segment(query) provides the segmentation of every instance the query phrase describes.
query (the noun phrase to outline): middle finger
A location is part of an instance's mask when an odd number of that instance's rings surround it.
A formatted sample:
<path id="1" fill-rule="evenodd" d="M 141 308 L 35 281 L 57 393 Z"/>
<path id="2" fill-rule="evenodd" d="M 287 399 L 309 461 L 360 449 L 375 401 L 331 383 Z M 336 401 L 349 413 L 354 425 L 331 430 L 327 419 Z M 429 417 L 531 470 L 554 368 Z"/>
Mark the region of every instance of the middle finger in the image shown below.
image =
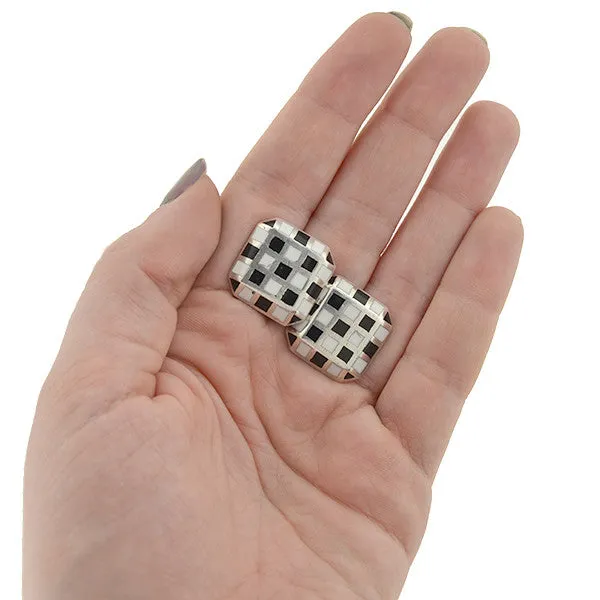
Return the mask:
<path id="1" fill-rule="evenodd" d="M 473 93 L 486 71 L 489 61 L 488 47 L 479 36 L 466 28 L 449 28 L 439 32 L 430 39 L 397 81 L 352 148 L 307 226 L 309 233 L 327 242 L 335 258 L 338 271 L 360 287 L 366 283 L 418 186 L 442 138 Z"/>

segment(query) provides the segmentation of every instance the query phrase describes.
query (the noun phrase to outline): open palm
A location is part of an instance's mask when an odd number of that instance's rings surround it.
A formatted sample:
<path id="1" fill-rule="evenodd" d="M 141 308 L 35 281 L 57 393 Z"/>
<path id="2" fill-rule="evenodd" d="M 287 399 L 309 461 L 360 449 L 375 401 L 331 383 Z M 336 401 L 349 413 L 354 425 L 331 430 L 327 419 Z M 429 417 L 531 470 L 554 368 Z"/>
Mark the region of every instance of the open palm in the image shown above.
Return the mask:
<path id="1" fill-rule="evenodd" d="M 468 110 L 395 236 L 388 245 L 441 139 L 475 89 L 488 63 L 485 43 L 468 29 L 445 29 L 434 36 L 404 72 L 358 137 L 358 129 L 391 83 L 409 47 L 410 33 L 402 22 L 389 14 L 371 14 L 354 24 L 320 60 L 219 197 L 207 175 L 110 247 L 98 264 L 74 314 L 58 358 L 42 392 L 28 453 L 25 496 L 24 599 L 243 599 L 247 598 L 392 599 L 398 596 L 425 529 L 432 482 L 464 400 L 477 376 L 516 267 L 522 239 L 520 220 L 504 208 L 485 209 L 516 144 L 519 130 L 514 116 L 500 104 L 477 103 Z M 330 244 L 340 272 L 388 305 L 395 329 L 361 380 L 339 385 L 289 353 L 283 330 L 231 296 L 227 271 L 256 222 L 273 216 L 285 219 Z"/>

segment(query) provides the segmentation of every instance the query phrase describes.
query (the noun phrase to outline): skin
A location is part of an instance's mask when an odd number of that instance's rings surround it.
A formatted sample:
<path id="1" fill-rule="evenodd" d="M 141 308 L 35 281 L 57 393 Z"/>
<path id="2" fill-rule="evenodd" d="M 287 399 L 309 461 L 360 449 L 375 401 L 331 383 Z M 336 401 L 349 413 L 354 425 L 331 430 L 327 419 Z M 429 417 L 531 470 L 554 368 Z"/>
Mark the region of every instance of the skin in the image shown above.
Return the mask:
<path id="1" fill-rule="evenodd" d="M 395 77 L 411 42 L 408 28 L 391 14 L 369 14 L 353 25 L 320 60 L 241 166 L 221 196 L 206 175 L 108 248 L 96 266 L 70 322 L 61 350 L 40 395 L 25 470 L 24 600 L 139 600 L 332 599 L 390 600 L 398 597 L 425 530 L 433 481 L 458 415 L 481 367 L 517 266 L 523 236 L 520 220 L 506 208 L 486 208 L 518 140 L 518 122 L 509 110 L 490 101 L 473 104 L 464 116 L 395 237 L 387 246 L 441 139 L 469 99 L 486 70 L 489 54 L 483 40 L 467 28 L 445 29 L 433 36 L 397 81 L 356 141 L 357 130 Z M 387 304 L 394 320 L 394 331 L 359 383 L 334 383 L 289 353 L 282 329 L 230 295 L 226 273 L 255 223 L 277 215 L 329 243 L 340 272 Z"/>

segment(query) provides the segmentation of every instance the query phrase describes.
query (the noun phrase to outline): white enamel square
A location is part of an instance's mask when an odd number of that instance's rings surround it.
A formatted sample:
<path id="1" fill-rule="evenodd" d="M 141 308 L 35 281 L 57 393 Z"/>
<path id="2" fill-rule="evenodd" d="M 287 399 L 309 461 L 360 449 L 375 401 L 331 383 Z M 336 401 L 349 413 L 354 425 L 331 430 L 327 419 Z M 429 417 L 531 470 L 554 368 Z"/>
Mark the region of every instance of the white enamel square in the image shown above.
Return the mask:
<path id="1" fill-rule="evenodd" d="M 309 313 L 313 306 L 313 303 L 305 299 L 300 304 L 297 310 L 300 316 L 306 317 Z"/>
<path id="2" fill-rule="evenodd" d="M 282 287 L 282 285 L 277 282 L 272 278 L 270 278 L 264 286 L 264 290 L 268 293 L 274 296 L 278 294 Z"/>
<path id="3" fill-rule="evenodd" d="M 272 255 L 268 254 L 264 254 L 259 261 L 259 265 L 269 268 L 272 265 L 275 260 L 275 259 Z"/>
<path id="4" fill-rule="evenodd" d="M 338 345 L 338 343 L 333 337 L 329 336 L 324 336 L 323 341 L 322 339 L 321 344 L 328 352 L 333 353 L 336 349 Z"/>
<path id="5" fill-rule="evenodd" d="M 312 242 L 311 247 L 312 245 L 312 250 L 318 254 L 322 254 L 326 248 L 324 244 L 317 240 L 313 238 L 312 237 Z"/>
<path id="6" fill-rule="evenodd" d="M 292 278 L 290 282 L 290 284 L 294 287 L 299 290 L 303 289 L 308 280 L 309 279 L 300 273 L 296 273 Z"/>
<path id="7" fill-rule="evenodd" d="M 315 320 L 320 324 L 324 326 L 326 326 L 330 323 L 333 318 L 334 315 L 328 310 L 324 309 L 320 311 L 319 312 Z"/>
<path id="8" fill-rule="evenodd" d="M 353 367 L 355 371 L 359 374 L 363 372 L 367 365 L 366 361 L 359 357 L 354 361 Z"/>
<path id="9" fill-rule="evenodd" d="M 296 351 L 300 356 L 305 357 L 310 353 L 311 349 L 311 347 L 307 344 L 303 342 L 301 342 L 297 348 Z"/>
<path id="10" fill-rule="evenodd" d="M 259 226 L 254 231 L 251 237 L 261 243 L 264 243 L 268 236 L 268 231 L 263 228 Z"/>
<path id="11" fill-rule="evenodd" d="M 360 314 L 360 312 L 358 308 L 351 304 L 347 304 L 345 308 L 343 310 L 344 315 L 348 317 L 350 320 L 354 322 Z"/>
<path id="12" fill-rule="evenodd" d="M 350 336 L 348 340 L 350 344 L 357 348 L 359 347 L 364 340 L 364 336 L 363 336 L 359 333 L 355 331 L 350 335 Z"/>
<path id="13" fill-rule="evenodd" d="M 272 317 L 281 322 L 285 322 L 289 316 L 289 312 L 280 307 L 276 307 L 272 312 L 271 315 Z"/>
<path id="14" fill-rule="evenodd" d="M 354 289 L 350 282 L 349 281 L 340 279 L 337 285 L 338 288 L 349 295 L 352 295 Z"/>
<path id="15" fill-rule="evenodd" d="M 385 327 L 381 326 L 376 330 L 374 336 L 378 341 L 382 342 L 386 339 L 389 334 L 389 332 Z"/>
<path id="16" fill-rule="evenodd" d="M 291 236 L 292 232 L 293 234 L 294 228 L 289 224 L 284 222 L 280 222 L 279 225 L 279 231 L 283 234 L 287 236 Z"/>
<path id="17" fill-rule="evenodd" d="M 297 262 L 299 259 L 301 255 L 301 251 L 295 247 L 293 246 L 289 246 L 285 253 L 285 257 L 288 259 L 292 262 Z"/>
<path id="18" fill-rule="evenodd" d="M 338 366 L 334 364 L 332 364 L 328 367 L 327 372 L 330 374 L 335 377 L 338 377 L 342 371 L 342 369 Z"/>
<path id="19" fill-rule="evenodd" d="M 233 268 L 232 267 L 232 272 L 241 277 L 242 277 L 247 273 L 250 268 L 247 264 L 241 261 L 237 261 Z"/>
<path id="20" fill-rule="evenodd" d="M 245 287 L 240 291 L 239 296 L 241 298 L 246 301 L 251 301 L 252 298 L 254 293 L 250 288 Z"/>
<path id="21" fill-rule="evenodd" d="M 371 310 L 377 314 L 381 314 L 385 309 L 384 305 L 379 302 L 378 301 L 373 299 L 371 305 Z"/>
<path id="22" fill-rule="evenodd" d="M 333 273 L 332 269 L 325 265 L 324 265 L 319 268 L 317 275 L 317 277 L 323 281 L 327 282 L 330 278 Z"/>

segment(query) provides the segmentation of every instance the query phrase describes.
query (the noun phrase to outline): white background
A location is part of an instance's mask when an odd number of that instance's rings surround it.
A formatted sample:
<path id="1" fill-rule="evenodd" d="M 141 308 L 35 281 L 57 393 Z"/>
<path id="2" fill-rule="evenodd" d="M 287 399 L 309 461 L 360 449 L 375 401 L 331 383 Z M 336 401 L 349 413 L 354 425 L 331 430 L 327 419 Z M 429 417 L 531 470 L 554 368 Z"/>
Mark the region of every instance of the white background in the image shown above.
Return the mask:
<path id="1" fill-rule="evenodd" d="M 438 28 L 448 25 L 467 25 L 487 36 L 493 57 L 490 71 L 477 96 L 509 104 L 522 120 L 522 143 L 494 200 L 521 214 L 527 232 L 522 264 L 486 366 L 467 406 L 438 478 L 429 530 L 404 592 L 403 599 L 600 598 L 600 582 L 597 575 L 600 543 L 598 340 L 600 333 L 598 167 L 598 20 L 590 0 L 577 0 L 561 5 L 551 1 L 407 0 L 398 6 L 361 1 L 154 2 L 150 1 L 4 1 L 0 16 L 1 89 L 0 94 L 0 239 L 2 407 L 0 427 L 0 598 L 17 598 L 20 592 L 20 550 L 22 463 L 37 392 L 52 361 L 71 310 L 92 265 L 106 244 L 150 213 L 179 175 L 200 156 L 207 157 L 210 173 L 220 189 L 316 58 L 348 24 L 368 10 L 401 10 L 414 18 L 414 49 Z"/>

